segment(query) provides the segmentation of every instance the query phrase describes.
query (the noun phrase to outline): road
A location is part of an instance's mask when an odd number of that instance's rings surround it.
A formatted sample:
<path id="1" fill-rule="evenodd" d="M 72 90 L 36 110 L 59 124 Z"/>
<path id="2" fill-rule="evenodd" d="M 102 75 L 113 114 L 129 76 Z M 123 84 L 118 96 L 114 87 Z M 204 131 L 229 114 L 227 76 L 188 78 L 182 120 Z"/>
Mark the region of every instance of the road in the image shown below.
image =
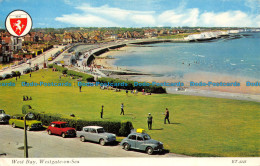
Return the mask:
<path id="1" fill-rule="evenodd" d="M 82 142 L 77 138 L 63 138 L 59 136 L 52 135 L 48 135 L 46 131 L 28 131 L 27 133 L 28 137 L 29 155 L 30 158 L 47 158 L 78 157 L 139 157 L 187 157 L 185 156 L 171 153 L 161 154 L 149 155 L 143 152 L 135 151 L 126 151 L 122 149 L 120 145 L 108 145 L 102 146 L 96 143 L 88 142 Z M 24 130 L 19 128 L 13 128 L 9 125 L 0 125 L 0 154 L 6 153 L 6 156 L 0 156 L 0 158 L 20 158 L 24 156 L 24 151 L 17 148 L 24 146 Z"/>
<path id="2" fill-rule="evenodd" d="M 38 64 L 41 69 L 43 66 L 44 58 L 46 63 L 47 62 L 48 65 L 48 58 L 52 55 L 59 51 L 60 50 L 66 46 L 58 46 L 56 49 L 56 47 L 44 52 L 44 53 L 36 57 L 31 59 L 30 62 L 31 60 L 31 65 L 27 64 L 28 63 L 23 63 L 23 64 L 12 67 L 8 67 L 10 68 L 4 70 L 0 70 L 0 75 L 7 74 L 7 73 L 9 74 L 13 71 L 20 71 L 22 74 L 24 69 L 25 71 L 25 69 L 31 67 L 29 66 L 33 67 L 36 64 Z"/>

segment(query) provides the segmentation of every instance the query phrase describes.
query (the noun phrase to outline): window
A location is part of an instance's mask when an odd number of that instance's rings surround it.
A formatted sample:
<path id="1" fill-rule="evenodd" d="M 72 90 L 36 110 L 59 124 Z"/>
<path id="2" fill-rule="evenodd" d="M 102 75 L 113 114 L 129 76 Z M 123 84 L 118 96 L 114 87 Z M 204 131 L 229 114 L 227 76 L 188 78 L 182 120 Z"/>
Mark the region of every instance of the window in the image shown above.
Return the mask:
<path id="1" fill-rule="evenodd" d="M 62 129 L 63 128 L 69 127 L 68 124 L 69 123 L 63 123 L 60 125 Z"/>
<path id="2" fill-rule="evenodd" d="M 55 127 L 55 124 L 51 124 L 51 127 Z"/>
<path id="3" fill-rule="evenodd" d="M 143 141 L 143 138 L 139 136 L 137 138 L 138 141 Z"/>
<path id="4" fill-rule="evenodd" d="M 91 134 L 92 133 L 96 133 L 96 130 L 94 129 L 90 129 Z"/>
<path id="5" fill-rule="evenodd" d="M 100 128 L 96 130 L 98 131 L 96 132 L 100 133 L 104 133 L 106 131 L 102 128 Z"/>
<path id="6" fill-rule="evenodd" d="M 129 139 L 134 140 L 136 140 L 136 135 L 131 135 L 130 134 Z"/>
<path id="7" fill-rule="evenodd" d="M 85 132 L 89 132 L 89 129 L 87 128 L 84 129 Z"/>
<path id="8" fill-rule="evenodd" d="M 56 124 L 55 127 L 60 128 L 60 124 Z"/>
<path id="9" fill-rule="evenodd" d="M 150 140 L 152 138 L 148 135 L 144 135 L 144 139 L 146 140 Z"/>

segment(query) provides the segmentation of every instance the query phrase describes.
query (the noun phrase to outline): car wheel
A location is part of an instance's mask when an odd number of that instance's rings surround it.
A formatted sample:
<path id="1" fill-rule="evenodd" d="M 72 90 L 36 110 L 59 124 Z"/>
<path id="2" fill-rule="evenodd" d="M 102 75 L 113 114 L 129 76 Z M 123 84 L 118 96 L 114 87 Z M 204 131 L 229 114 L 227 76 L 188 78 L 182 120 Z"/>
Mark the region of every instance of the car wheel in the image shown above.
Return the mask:
<path id="1" fill-rule="evenodd" d="M 65 132 L 64 134 L 63 132 L 61 136 L 64 138 L 66 137 Z"/>
<path id="2" fill-rule="evenodd" d="M 48 130 L 48 134 L 51 135 L 52 134 L 51 130 Z"/>
<path id="3" fill-rule="evenodd" d="M 127 151 L 130 149 L 130 145 L 127 143 L 126 142 L 123 146 L 123 149 Z"/>
<path id="4" fill-rule="evenodd" d="M 15 128 L 16 127 L 15 123 L 12 123 L 12 127 Z"/>
<path id="5" fill-rule="evenodd" d="M 85 137 L 83 136 L 81 136 L 80 139 L 82 142 L 85 142 Z"/>
<path id="6" fill-rule="evenodd" d="M 99 144 L 100 142 L 100 145 L 104 146 L 105 144 L 105 143 L 104 139 L 100 139 Z"/>
<path id="7" fill-rule="evenodd" d="M 149 147 L 146 149 L 147 154 L 152 155 L 153 153 L 153 148 Z"/>
<path id="8" fill-rule="evenodd" d="M 26 128 L 27 131 L 30 131 L 30 127 L 28 125 Z"/>

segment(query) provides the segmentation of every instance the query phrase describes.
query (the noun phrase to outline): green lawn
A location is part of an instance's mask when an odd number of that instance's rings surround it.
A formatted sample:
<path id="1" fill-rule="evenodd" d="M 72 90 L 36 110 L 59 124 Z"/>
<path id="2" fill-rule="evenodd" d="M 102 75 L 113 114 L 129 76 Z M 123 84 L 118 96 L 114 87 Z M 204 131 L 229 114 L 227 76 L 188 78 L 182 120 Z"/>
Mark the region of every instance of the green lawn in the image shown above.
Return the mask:
<path id="1" fill-rule="evenodd" d="M 155 139 L 164 143 L 165 148 L 174 153 L 196 156 L 217 156 L 238 157 L 259 156 L 259 133 L 260 129 L 259 124 L 259 117 L 260 103 L 254 102 L 192 96 L 164 94 L 154 94 L 150 96 L 143 96 L 141 93 L 136 96 L 130 94 L 126 96 L 125 92 L 114 92 L 111 90 L 100 90 L 99 87 L 83 87 L 81 94 L 77 85 L 74 87 L 72 82 L 77 82 L 67 77 L 63 77 L 59 81 L 60 72 L 53 72 L 49 70 L 41 70 L 32 74 L 32 78 L 27 75 L 22 76 L 17 82 L 13 79 L 2 81 L 0 83 L 13 81 L 17 83 L 15 87 L 4 87 L 0 86 L 0 109 L 4 109 L 9 114 L 21 113 L 22 105 L 27 104 L 31 105 L 35 109 L 47 113 L 58 113 L 68 117 L 72 112 L 78 118 L 90 120 L 131 120 L 135 128 L 143 128 Z M 66 82 L 68 81 L 72 83 L 72 87 L 21 87 L 21 81 L 34 82 Z M 147 130 L 147 118 L 149 112 L 154 117 L 153 130 Z M 163 124 L 165 108 L 169 108 L 171 124 Z M 120 115 L 120 105 L 123 101 L 125 105 L 125 116 Z M 23 95 L 31 96 L 33 100 L 29 101 L 22 101 Z M 104 105 L 104 119 L 100 119 L 100 115 L 101 105 Z"/>

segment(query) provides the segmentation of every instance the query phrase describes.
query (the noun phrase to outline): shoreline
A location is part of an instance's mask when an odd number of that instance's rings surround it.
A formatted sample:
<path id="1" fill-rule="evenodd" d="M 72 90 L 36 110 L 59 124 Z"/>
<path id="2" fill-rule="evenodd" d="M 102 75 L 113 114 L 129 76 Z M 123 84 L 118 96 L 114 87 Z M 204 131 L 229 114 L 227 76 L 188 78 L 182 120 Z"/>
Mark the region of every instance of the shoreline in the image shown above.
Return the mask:
<path id="1" fill-rule="evenodd" d="M 97 65 L 103 66 L 104 70 L 132 71 L 140 73 L 142 75 L 109 75 L 109 77 L 117 79 L 137 81 L 144 82 L 177 82 L 181 81 L 182 82 L 187 82 L 184 84 L 188 85 L 189 80 L 198 81 L 196 82 L 202 81 L 209 82 L 207 81 L 230 82 L 240 81 L 241 86 L 237 87 L 195 87 L 185 86 L 185 91 L 179 91 L 175 90 L 179 87 L 166 87 L 167 93 L 172 94 L 190 95 L 197 96 L 223 98 L 239 100 L 253 101 L 260 102 L 260 87 L 246 87 L 243 82 L 250 80 L 250 78 L 244 78 L 227 75 L 221 74 L 215 74 L 215 76 L 212 76 L 212 73 L 207 73 L 205 72 L 199 73 L 200 77 L 198 79 L 196 74 L 192 76 L 189 73 L 185 75 L 184 80 L 179 80 L 168 77 L 158 77 L 143 70 L 135 71 L 131 70 L 131 68 L 125 68 L 121 66 L 115 66 L 114 64 L 117 56 L 125 56 L 119 53 L 123 51 L 126 52 L 129 46 L 125 46 L 115 51 L 109 51 L 102 54 L 97 57 L 93 62 Z M 251 79 L 253 82 L 258 80 Z"/>

